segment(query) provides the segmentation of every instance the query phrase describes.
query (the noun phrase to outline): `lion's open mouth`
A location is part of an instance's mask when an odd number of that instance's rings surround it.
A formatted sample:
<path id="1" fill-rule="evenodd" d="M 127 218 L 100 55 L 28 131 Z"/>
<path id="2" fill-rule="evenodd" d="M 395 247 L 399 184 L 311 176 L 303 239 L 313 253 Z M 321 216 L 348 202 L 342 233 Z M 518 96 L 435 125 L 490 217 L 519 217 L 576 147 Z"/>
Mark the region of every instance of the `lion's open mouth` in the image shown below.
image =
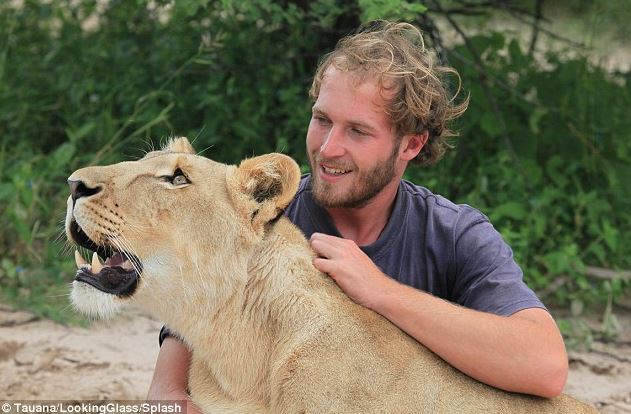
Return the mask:
<path id="1" fill-rule="evenodd" d="M 112 246 L 98 244 L 91 240 L 74 219 L 70 225 L 70 232 L 74 241 L 80 246 L 84 247 L 94 252 L 90 264 L 85 260 L 78 251 L 75 251 L 75 259 L 78 269 L 74 280 L 86 283 L 103 292 L 120 296 L 132 296 L 137 286 L 142 268 L 140 260 L 134 255 L 128 252 L 119 250 Z M 104 263 L 98 258 L 104 258 Z"/>

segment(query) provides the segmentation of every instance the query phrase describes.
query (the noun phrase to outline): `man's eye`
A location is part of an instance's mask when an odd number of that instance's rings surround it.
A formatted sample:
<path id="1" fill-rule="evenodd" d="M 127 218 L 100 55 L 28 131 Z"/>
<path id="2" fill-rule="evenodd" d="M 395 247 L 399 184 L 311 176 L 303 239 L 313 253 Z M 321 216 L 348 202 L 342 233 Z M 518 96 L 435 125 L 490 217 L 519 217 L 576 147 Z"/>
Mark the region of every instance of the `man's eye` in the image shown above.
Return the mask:
<path id="1" fill-rule="evenodd" d="M 352 128 L 351 130 L 355 135 L 359 135 L 364 136 L 368 134 L 364 131 L 360 129 L 356 128 Z"/>
<path id="2" fill-rule="evenodd" d="M 325 125 L 330 123 L 330 122 L 327 118 L 320 116 L 314 116 L 314 119 L 319 123 Z"/>

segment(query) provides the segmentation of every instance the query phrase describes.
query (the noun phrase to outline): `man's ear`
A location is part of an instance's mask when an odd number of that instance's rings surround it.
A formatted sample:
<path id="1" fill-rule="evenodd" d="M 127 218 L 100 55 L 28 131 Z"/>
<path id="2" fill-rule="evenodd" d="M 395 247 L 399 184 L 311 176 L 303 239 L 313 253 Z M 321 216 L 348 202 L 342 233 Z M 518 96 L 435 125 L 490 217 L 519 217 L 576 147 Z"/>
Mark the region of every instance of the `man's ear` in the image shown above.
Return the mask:
<path id="1" fill-rule="evenodd" d="M 227 172 L 227 183 L 230 195 L 237 211 L 251 222 L 254 229 L 258 232 L 263 230 L 265 224 L 278 217 L 293 198 L 297 190 L 300 179 L 300 170 L 296 162 L 291 158 L 278 152 L 243 160 L 238 167 L 230 166 Z"/>
<path id="2" fill-rule="evenodd" d="M 406 161 L 409 161 L 415 158 L 420 152 L 427 142 L 429 137 L 429 132 L 426 130 L 418 134 L 409 134 L 404 136 L 400 145 L 400 157 Z"/>
<path id="3" fill-rule="evenodd" d="M 179 137 L 177 138 L 171 138 L 163 148 L 164 151 L 172 152 L 177 153 L 181 153 L 196 154 L 192 146 L 186 137 Z"/>

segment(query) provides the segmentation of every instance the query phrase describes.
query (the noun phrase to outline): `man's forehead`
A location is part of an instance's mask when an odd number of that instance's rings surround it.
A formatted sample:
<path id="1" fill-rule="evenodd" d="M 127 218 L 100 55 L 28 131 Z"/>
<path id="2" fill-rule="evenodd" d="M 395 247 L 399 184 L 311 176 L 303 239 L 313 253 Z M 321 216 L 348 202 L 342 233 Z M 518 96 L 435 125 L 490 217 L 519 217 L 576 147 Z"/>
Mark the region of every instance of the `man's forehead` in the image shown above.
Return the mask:
<path id="1" fill-rule="evenodd" d="M 345 75 L 351 83 L 354 88 L 358 88 L 365 84 L 371 84 L 377 86 L 380 90 L 382 94 L 391 95 L 396 87 L 396 79 L 389 75 L 379 72 L 375 72 L 368 69 L 364 70 L 360 69 L 352 70 L 345 70 L 336 66 L 333 62 L 325 71 L 323 75 L 323 81 L 325 81 L 336 75 Z"/>

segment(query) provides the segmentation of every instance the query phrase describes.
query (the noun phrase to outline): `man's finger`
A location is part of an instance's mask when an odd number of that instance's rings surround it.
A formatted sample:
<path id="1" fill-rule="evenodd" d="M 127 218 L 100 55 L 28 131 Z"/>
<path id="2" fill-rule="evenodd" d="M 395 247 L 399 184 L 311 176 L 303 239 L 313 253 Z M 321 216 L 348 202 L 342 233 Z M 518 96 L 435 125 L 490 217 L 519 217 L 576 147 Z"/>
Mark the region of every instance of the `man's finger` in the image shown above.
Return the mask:
<path id="1" fill-rule="evenodd" d="M 332 244 L 340 244 L 345 242 L 345 239 L 338 237 L 316 232 L 311 235 L 310 240 L 310 241 L 317 240 L 318 240 Z"/>
<path id="2" fill-rule="evenodd" d="M 320 256 L 327 258 L 335 257 L 339 249 L 337 245 L 331 243 L 326 240 L 318 238 L 316 238 L 309 241 L 312 249 Z"/>
<path id="3" fill-rule="evenodd" d="M 315 258 L 314 257 L 313 262 L 314 267 L 320 271 L 329 274 L 329 277 L 333 272 L 334 274 L 334 263 L 330 260 L 322 258 Z"/>

